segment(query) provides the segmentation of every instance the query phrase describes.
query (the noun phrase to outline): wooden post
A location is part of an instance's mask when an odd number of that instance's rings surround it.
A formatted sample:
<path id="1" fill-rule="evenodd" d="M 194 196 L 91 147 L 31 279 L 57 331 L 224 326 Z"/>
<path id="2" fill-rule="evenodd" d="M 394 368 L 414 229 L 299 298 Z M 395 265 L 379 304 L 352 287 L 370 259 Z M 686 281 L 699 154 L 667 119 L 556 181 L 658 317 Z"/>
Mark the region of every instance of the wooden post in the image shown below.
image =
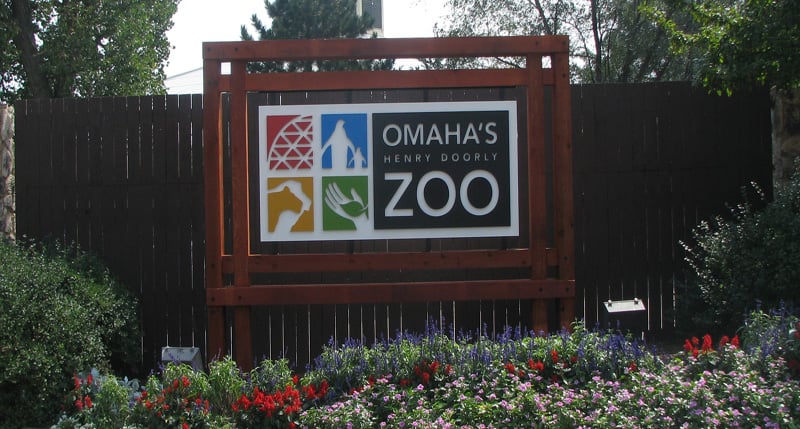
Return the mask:
<path id="1" fill-rule="evenodd" d="M 528 55 L 526 59 L 526 65 L 529 78 L 527 96 L 527 103 L 528 115 L 527 126 L 528 140 L 527 144 L 528 156 L 527 160 L 529 189 L 528 194 L 529 230 L 529 250 L 531 254 L 531 279 L 537 279 L 546 278 L 546 230 L 547 210 L 545 198 L 546 192 L 544 145 L 545 134 L 542 121 L 532 120 L 532 118 L 544 118 L 544 93 L 542 59 L 540 55 Z M 547 301 L 535 298 L 532 303 L 532 327 L 535 332 L 544 332 L 548 330 Z"/>
<path id="2" fill-rule="evenodd" d="M 552 66 L 554 70 L 553 109 L 553 185 L 555 241 L 558 251 L 558 264 L 559 278 L 563 280 L 575 279 L 574 246 L 573 180 L 572 159 L 572 131 L 571 108 L 569 100 L 571 100 L 569 76 L 569 58 L 566 52 L 552 55 Z M 575 316 L 574 287 L 572 296 L 560 298 L 559 319 L 561 326 L 569 328 Z"/>
<path id="3" fill-rule="evenodd" d="M 206 242 L 206 292 L 223 288 L 222 259 L 223 254 L 222 243 L 224 234 L 223 227 L 224 210 L 223 206 L 222 145 L 221 127 L 222 109 L 219 87 L 220 62 L 212 60 L 204 60 L 204 111 L 203 115 L 204 169 Z M 226 353 L 225 340 L 225 308 L 208 303 L 208 336 L 206 355 L 206 361 L 216 358 L 221 358 Z"/>

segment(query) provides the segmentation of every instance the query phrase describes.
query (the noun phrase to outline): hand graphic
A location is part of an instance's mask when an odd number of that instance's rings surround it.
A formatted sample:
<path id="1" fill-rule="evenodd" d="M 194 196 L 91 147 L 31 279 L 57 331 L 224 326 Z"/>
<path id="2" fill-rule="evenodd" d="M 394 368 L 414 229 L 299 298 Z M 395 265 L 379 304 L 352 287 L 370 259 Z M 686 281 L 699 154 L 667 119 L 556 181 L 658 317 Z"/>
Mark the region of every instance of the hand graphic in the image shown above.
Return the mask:
<path id="1" fill-rule="evenodd" d="M 325 189 L 325 204 L 335 213 L 340 216 L 353 222 L 356 230 L 363 230 L 369 226 L 368 215 L 368 206 L 364 203 L 362 198 L 353 187 L 350 190 L 350 197 L 344 194 L 336 183 L 332 183 Z"/>

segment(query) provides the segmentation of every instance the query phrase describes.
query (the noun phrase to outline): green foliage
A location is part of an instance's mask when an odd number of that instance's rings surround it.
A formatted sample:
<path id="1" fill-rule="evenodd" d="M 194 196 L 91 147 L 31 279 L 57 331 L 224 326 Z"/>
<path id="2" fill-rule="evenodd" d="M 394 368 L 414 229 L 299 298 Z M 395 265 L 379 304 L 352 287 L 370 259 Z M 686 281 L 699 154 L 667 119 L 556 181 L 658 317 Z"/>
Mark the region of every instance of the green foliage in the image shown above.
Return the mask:
<path id="1" fill-rule="evenodd" d="M 122 363 L 133 361 L 138 331 L 134 300 L 120 284 L 91 256 L 73 249 L 18 244 L 0 240 L 0 353 L 0 422 L 8 422 L 9 427 L 46 423 L 55 418 L 53 404 L 60 403 L 71 384 L 72 375 L 87 368 L 109 369 L 111 360 Z"/>
<path id="2" fill-rule="evenodd" d="M 266 10 L 271 19 L 271 28 L 267 28 L 255 13 L 251 18 L 251 23 L 257 32 L 258 40 L 314 39 L 355 38 L 367 35 L 373 24 L 373 18 L 367 14 L 360 16 L 356 13 L 356 0 L 272 0 L 265 0 Z M 350 60 L 346 61 L 314 61 L 250 63 L 248 67 L 250 72 L 299 72 L 346 70 L 387 70 L 393 68 L 393 60 Z M 241 28 L 241 40 L 255 40 L 244 24 Z"/>
<path id="3" fill-rule="evenodd" d="M 678 8 L 692 18 L 688 23 L 676 21 L 672 15 L 651 0 L 648 7 L 650 14 L 668 34 L 675 52 L 682 52 L 688 49 L 699 49 L 703 52 L 702 59 L 700 81 L 711 90 L 721 94 L 731 94 L 736 91 L 765 86 L 786 89 L 800 86 L 800 58 L 797 54 L 800 50 L 800 2 L 793 0 L 709 0 L 693 1 L 671 0 L 665 4 Z"/>
<path id="4" fill-rule="evenodd" d="M 213 423 L 215 417 L 210 414 L 210 403 L 207 398 L 212 388 L 205 373 L 195 371 L 190 365 L 169 363 L 160 374 L 153 375 L 149 378 L 131 411 L 129 421 L 120 421 L 119 427 L 124 425 L 139 428 L 151 428 L 166 429 L 183 427 L 196 428 L 209 428 L 216 427 Z"/>
<path id="5" fill-rule="evenodd" d="M 210 403 L 211 408 L 217 410 L 223 414 L 230 410 L 230 404 L 236 401 L 245 389 L 247 383 L 244 380 L 236 362 L 228 356 L 221 360 L 213 361 L 209 364 L 209 370 L 208 379 L 209 389 L 206 395 Z"/>
<path id="6" fill-rule="evenodd" d="M 98 370 L 93 369 L 90 373 L 74 375 L 74 388 L 66 397 L 64 408 L 65 412 L 55 426 L 55 429 L 68 429 L 84 427 L 88 424 L 102 428 L 108 428 L 117 427 L 119 423 L 127 420 L 131 414 L 130 402 L 134 399 L 133 394 L 138 388 L 138 380 L 119 380 L 112 375 L 105 376 L 100 374 Z"/>
<path id="7" fill-rule="evenodd" d="M 796 378 L 800 375 L 800 320 L 797 316 L 792 314 L 786 308 L 782 307 L 767 312 L 758 310 L 749 314 L 741 330 L 742 346 L 749 354 L 755 356 L 759 364 L 766 365 L 770 357 L 780 357 L 785 361 L 792 375 Z"/>
<path id="8" fill-rule="evenodd" d="M 286 360 L 264 361 L 249 374 L 240 373 L 230 358 L 211 363 L 209 373 L 195 372 L 187 365 L 169 364 L 161 373 L 151 376 L 141 390 L 94 374 L 94 380 L 76 376 L 74 393 L 68 400 L 81 403 L 69 409 L 57 429 L 101 427 L 148 428 L 281 428 L 294 427 L 337 428 L 412 427 L 421 428 L 532 427 L 541 428 L 606 427 L 796 427 L 800 418 L 800 386 L 780 354 L 763 354 L 764 349 L 739 347 L 738 337 L 724 337 L 715 343 L 709 335 L 685 341 L 685 351 L 676 353 L 668 362 L 621 333 L 588 331 L 578 322 L 571 331 L 542 337 L 512 329 L 494 337 L 462 335 L 458 340 L 431 328 L 423 336 L 404 332 L 395 338 L 367 346 L 355 341 L 329 346 L 301 380 L 291 374 Z M 765 327 L 783 323 L 774 315 L 755 316 L 743 338 L 765 335 Z M 130 397 L 130 412 L 120 412 L 115 406 L 100 405 L 106 389 L 114 399 L 105 402 L 120 405 Z M 118 420 L 101 420 L 102 416 L 116 415 Z M 229 398 L 211 402 L 208 398 Z"/>
<path id="9" fill-rule="evenodd" d="M 164 92 L 164 66 L 171 48 L 165 33 L 172 27 L 172 17 L 177 9 L 178 0 L 112 1 L 81 0 L 74 1 L 37 0 L 29 2 L 0 2 L 0 32 L 3 36 L 3 46 L 0 50 L 0 101 L 10 102 L 20 98 L 47 97 L 140 95 Z"/>
<path id="10" fill-rule="evenodd" d="M 533 1 L 503 0 L 488 2 L 481 0 L 449 0 L 445 3 L 450 12 L 444 23 L 438 24 L 434 31 L 438 37 L 545 35 L 565 34 L 570 37 L 570 55 L 574 80 L 588 83 L 611 82 L 639 82 L 692 79 L 696 72 L 694 57 L 696 53 L 690 50 L 680 53 L 672 52 L 665 31 L 659 28 L 639 7 L 640 3 L 623 0 L 594 0 L 589 2 L 573 0 L 551 0 Z M 423 63 L 429 68 L 517 67 L 525 63 L 523 58 L 495 58 L 461 59 L 428 59 Z M 683 22 L 684 18 L 663 0 L 650 0 L 663 4 L 669 16 Z"/>
<path id="11" fill-rule="evenodd" d="M 277 360 L 264 360 L 255 368 L 250 372 L 250 384 L 265 392 L 272 392 L 282 388 L 288 385 L 294 384 L 293 379 L 293 374 L 287 359 L 279 359 Z"/>
<path id="12" fill-rule="evenodd" d="M 756 210 L 750 203 L 744 203 L 731 210 L 731 218 L 718 217 L 701 223 L 693 233 L 694 243 L 683 243 L 687 259 L 694 272 L 694 283 L 696 287 L 687 290 L 689 301 L 695 294 L 700 296 L 705 305 L 705 314 L 701 315 L 717 326 L 741 326 L 747 314 L 759 305 L 763 308 L 778 308 L 783 300 L 788 305 L 800 303 L 800 175 L 795 175 L 788 183 L 776 189 L 774 200 L 760 210 Z"/>

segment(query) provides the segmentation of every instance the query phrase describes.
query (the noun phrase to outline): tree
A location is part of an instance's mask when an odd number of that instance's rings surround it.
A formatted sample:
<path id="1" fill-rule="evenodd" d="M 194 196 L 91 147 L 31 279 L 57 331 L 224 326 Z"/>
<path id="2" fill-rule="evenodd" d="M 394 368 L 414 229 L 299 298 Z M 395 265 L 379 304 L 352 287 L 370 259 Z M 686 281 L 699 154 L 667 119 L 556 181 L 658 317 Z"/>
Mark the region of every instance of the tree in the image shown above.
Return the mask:
<path id="1" fill-rule="evenodd" d="M 637 82 L 675 80 L 692 80 L 697 73 L 696 58 L 699 53 L 690 49 L 680 53 L 671 52 L 669 42 L 665 31 L 657 26 L 653 20 L 642 11 L 642 1 L 618 0 L 590 0 L 591 45 L 584 41 L 585 37 L 581 36 L 577 39 L 582 41 L 578 46 L 576 54 L 585 61 L 585 66 L 580 69 L 579 80 L 586 82 Z M 664 6 L 665 13 L 680 23 L 685 21 L 686 17 L 670 6 Z M 663 0 L 649 0 L 655 3 Z"/>
<path id="2" fill-rule="evenodd" d="M 267 28 L 255 13 L 251 18 L 251 23 L 257 32 L 259 40 L 352 38 L 367 36 L 374 22 L 370 15 L 359 16 L 356 11 L 356 0 L 277 0 L 271 1 L 265 0 L 266 11 L 271 19 L 271 27 Z M 266 62 L 249 64 L 249 71 L 254 72 L 275 72 L 351 70 L 381 70 L 392 69 L 393 60 L 350 60 L 346 61 Z M 246 27 L 241 25 L 241 38 L 246 41 L 255 40 Z"/>
<path id="3" fill-rule="evenodd" d="M 698 79 L 713 92 L 730 94 L 737 90 L 748 89 L 761 86 L 782 89 L 796 88 L 800 86 L 800 8 L 800 0 L 667 0 L 664 4 L 676 8 L 692 19 L 688 22 L 677 22 L 657 5 L 648 5 L 647 10 L 667 33 L 675 51 L 680 52 L 692 48 L 702 50 L 704 59 Z"/>
<path id="4" fill-rule="evenodd" d="M 1 0 L 0 5 L 0 32 L 4 38 L 0 54 L 0 100 L 10 102 L 19 98 L 126 95 L 164 93 L 164 68 L 170 49 L 165 32 L 173 26 L 171 19 L 177 9 L 178 0 L 142 0 L 138 1 L 116 0 Z"/>
<path id="5" fill-rule="evenodd" d="M 437 36 L 569 35 L 571 43 L 571 62 L 574 80 L 581 82 L 634 82 L 685 79 L 692 77 L 696 72 L 690 53 L 683 55 L 676 55 L 669 51 L 669 42 L 664 31 L 641 13 L 639 0 L 592 0 L 588 2 L 580 0 L 447 0 L 447 5 L 451 12 L 447 22 L 437 26 L 434 31 Z M 475 61 L 457 60 L 425 61 L 427 67 L 476 66 Z M 491 66 L 512 67 L 519 66 L 522 59 L 504 59 L 479 60 L 482 67 Z"/>

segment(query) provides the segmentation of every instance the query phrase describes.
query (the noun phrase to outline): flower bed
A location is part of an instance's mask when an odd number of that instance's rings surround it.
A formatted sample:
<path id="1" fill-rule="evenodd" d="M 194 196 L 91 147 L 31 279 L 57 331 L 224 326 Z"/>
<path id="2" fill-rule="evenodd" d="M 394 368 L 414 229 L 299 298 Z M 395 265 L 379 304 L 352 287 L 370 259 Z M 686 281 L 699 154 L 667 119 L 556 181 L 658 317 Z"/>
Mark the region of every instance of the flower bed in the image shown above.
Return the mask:
<path id="1" fill-rule="evenodd" d="M 763 344 L 739 344 L 739 337 L 723 338 L 716 342 L 709 336 L 687 339 L 683 350 L 667 360 L 647 349 L 644 344 L 617 333 L 589 332 L 577 324 L 572 331 L 543 337 L 513 330 L 492 339 L 480 335 L 455 338 L 433 329 L 421 336 L 406 334 L 369 346 L 354 341 L 327 347 L 302 377 L 292 372 L 286 361 L 264 361 L 249 374 L 240 374 L 234 361 L 227 359 L 210 363 L 209 372 L 193 372 L 189 366 L 170 364 L 143 386 L 94 373 L 76 377 L 66 413 L 55 427 L 230 428 L 367 428 L 609 427 L 782 427 L 800 424 L 800 386 L 786 360 L 796 348 L 795 320 L 780 332 L 782 348 L 764 357 Z"/>

